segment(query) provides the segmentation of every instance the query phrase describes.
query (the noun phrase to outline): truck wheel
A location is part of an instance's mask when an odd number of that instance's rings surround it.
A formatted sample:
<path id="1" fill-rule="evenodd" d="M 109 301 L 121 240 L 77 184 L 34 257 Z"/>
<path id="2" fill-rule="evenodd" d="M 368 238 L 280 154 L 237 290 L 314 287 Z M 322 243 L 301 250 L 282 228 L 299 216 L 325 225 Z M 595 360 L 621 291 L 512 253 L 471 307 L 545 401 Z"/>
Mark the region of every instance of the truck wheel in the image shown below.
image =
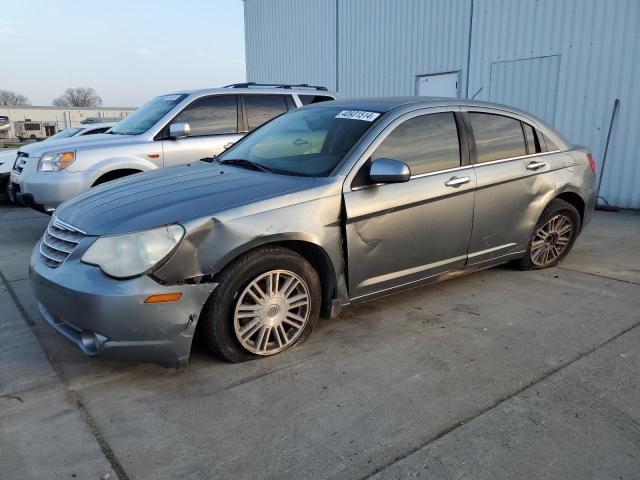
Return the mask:
<path id="1" fill-rule="evenodd" d="M 203 337 L 209 348 L 219 357 L 230 362 L 238 362 L 277 354 L 307 339 L 318 321 L 321 301 L 321 288 L 318 274 L 306 259 L 293 251 L 279 246 L 266 246 L 254 250 L 232 262 L 218 277 L 218 285 L 205 305 L 199 321 Z"/>
<path id="2" fill-rule="evenodd" d="M 550 202 L 544 210 L 537 223 L 529 242 L 525 256 L 516 261 L 516 266 L 523 270 L 541 269 L 554 266 L 562 260 L 570 251 L 580 230 L 580 215 L 576 208 L 564 200 L 556 198 Z"/>

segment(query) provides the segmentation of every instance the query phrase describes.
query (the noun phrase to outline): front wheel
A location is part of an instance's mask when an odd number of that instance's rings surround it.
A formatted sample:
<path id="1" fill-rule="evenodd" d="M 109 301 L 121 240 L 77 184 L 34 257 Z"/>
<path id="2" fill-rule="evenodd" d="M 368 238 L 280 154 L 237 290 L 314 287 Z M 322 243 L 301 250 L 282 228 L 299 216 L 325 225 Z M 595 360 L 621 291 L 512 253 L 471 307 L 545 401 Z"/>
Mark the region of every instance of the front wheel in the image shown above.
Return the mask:
<path id="1" fill-rule="evenodd" d="M 554 199 L 546 207 L 537 223 L 527 249 L 526 255 L 517 262 L 517 266 L 524 270 L 538 269 L 551 267 L 556 265 L 568 254 L 574 243 L 580 230 L 581 219 L 578 211 L 573 205 L 561 199 Z"/>
<path id="2" fill-rule="evenodd" d="M 320 305 L 320 282 L 317 272 L 307 260 L 291 250 L 277 246 L 270 246 L 256 249 L 233 262 L 220 274 L 219 283 L 204 308 L 200 319 L 201 331 L 208 346 L 216 355 L 227 361 L 236 362 L 274 355 L 306 339 L 310 334 L 318 320 Z"/>

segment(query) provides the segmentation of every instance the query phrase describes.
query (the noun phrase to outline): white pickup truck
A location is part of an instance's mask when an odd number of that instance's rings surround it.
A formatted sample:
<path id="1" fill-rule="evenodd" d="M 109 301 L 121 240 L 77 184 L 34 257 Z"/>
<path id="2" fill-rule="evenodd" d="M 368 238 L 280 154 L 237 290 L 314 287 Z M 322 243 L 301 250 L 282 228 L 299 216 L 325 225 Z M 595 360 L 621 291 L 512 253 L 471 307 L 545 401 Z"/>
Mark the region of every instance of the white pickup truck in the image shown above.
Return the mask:
<path id="1" fill-rule="evenodd" d="M 263 85 L 252 83 L 242 83 L 219 88 L 175 92 L 155 98 L 121 121 L 107 133 L 84 138 L 72 138 L 65 141 L 29 145 L 18 152 L 11 172 L 10 190 L 19 203 L 49 214 L 62 202 L 88 190 L 92 187 L 127 175 L 195 161 L 219 154 L 247 133 L 282 113 L 308 104 L 335 99 L 337 95 L 322 87 L 303 85 Z M 302 150 L 309 147 L 301 144 L 297 147 Z"/>

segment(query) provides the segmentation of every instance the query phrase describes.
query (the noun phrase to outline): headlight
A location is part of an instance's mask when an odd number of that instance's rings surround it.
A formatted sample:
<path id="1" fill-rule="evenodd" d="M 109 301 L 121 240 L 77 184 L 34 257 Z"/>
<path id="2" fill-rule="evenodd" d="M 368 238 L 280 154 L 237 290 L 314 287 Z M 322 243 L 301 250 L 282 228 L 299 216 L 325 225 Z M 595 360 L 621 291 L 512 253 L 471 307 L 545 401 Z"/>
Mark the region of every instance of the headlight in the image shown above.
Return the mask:
<path id="1" fill-rule="evenodd" d="M 141 275 L 148 272 L 168 256 L 180 242 L 184 234 L 183 226 L 173 224 L 150 230 L 121 235 L 101 237 L 91 245 L 82 258 L 83 262 L 98 266 L 108 275 L 118 278 L 129 278 Z"/>
<path id="2" fill-rule="evenodd" d="M 45 153 L 41 158 L 38 165 L 38 171 L 46 171 L 44 172 L 58 171 L 62 170 L 72 163 L 75 159 L 75 151 L 67 151 L 65 152 L 55 152 Z"/>

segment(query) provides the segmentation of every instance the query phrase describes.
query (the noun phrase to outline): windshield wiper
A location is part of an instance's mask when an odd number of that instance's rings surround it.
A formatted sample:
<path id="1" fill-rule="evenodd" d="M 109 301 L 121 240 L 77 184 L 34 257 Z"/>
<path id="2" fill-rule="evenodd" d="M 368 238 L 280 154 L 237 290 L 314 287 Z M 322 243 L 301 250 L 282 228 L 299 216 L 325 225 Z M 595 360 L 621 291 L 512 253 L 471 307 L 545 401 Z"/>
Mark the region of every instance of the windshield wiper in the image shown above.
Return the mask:
<path id="1" fill-rule="evenodd" d="M 227 164 L 231 165 L 242 166 L 250 168 L 254 170 L 271 173 L 273 172 L 273 170 L 263 165 L 244 159 L 225 159 L 219 160 L 216 161 L 220 164 Z"/>

